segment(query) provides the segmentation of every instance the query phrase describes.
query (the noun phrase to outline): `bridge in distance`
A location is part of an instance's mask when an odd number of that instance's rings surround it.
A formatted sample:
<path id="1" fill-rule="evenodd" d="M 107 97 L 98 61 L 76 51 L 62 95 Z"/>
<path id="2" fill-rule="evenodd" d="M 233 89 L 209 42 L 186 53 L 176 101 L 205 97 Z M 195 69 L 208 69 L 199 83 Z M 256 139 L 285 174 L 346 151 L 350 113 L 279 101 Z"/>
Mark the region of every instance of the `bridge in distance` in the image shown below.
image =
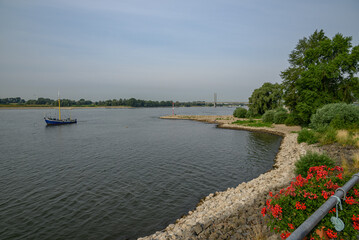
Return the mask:
<path id="1" fill-rule="evenodd" d="M 249 103 L 247 102 L 216 102 L 216 105 L 221 106 L 248 106 Z M 213 102 L 209 102 L 207 103 L 212 103 L 213 105 Z"/>

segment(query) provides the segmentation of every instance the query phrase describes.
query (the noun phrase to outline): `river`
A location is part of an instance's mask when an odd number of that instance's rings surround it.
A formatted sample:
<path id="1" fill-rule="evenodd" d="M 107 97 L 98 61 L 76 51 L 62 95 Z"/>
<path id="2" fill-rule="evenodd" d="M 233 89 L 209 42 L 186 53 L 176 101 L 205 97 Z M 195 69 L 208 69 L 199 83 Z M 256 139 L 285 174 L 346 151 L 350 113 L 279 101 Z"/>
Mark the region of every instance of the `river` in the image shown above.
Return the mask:
<path id="1" fill-rule="evenodd" d="M 162 229 L 194 208 L 200 199 L 214 192 L 237 186 L 241 182 L 248 181 L 271 169 L 281 141 L 281 137 L 269 134 L 216 128 L 215 124 L 209 124 L 184 120 L 165 120 L 158 117 L 172 114 L 172 108 L 140 108 L 136 109 L 74 109 L 62 115 L 70 114 L 78 119 L 78 124 L 50 127 L 46 127 L 43 117 L 48 112 L 56 112 L 56 110 L 33 109 L 15 110 L 0 110 L 0 220 L 0 239 L 134 239 L 151 234 Z M 217 115 L 229 115 L 233 113 L 234 108 L 208 108 L 175 108 L 176 114 Z"/>

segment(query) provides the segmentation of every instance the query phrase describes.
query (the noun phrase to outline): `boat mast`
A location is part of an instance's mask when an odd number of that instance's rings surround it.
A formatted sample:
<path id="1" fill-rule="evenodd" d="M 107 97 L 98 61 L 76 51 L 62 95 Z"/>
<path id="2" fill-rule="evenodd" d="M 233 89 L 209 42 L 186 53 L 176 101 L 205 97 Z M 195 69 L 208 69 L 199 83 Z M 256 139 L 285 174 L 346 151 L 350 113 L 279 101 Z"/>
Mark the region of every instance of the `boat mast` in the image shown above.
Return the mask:
<path id="1" fill-rule="evenodd" d="M 58 92 L 58 97 L 59 111 L 59 120 L 61 120 L 61 115 L 60 108 L 60 104 L 59 91 Z"/>

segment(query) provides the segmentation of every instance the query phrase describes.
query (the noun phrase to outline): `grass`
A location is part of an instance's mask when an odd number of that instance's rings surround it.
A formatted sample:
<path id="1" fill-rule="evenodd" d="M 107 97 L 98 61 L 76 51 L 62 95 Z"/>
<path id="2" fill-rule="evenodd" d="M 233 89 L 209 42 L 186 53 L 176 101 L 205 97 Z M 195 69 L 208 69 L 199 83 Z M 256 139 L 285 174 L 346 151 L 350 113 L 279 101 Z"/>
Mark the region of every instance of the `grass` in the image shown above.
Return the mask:
<path id="1" fill-rule="evenodd" d="M 352 162 L 350 165 L 347 159 L 343 158 L 342 159 L 341 165 L 344 171 L 344 173 L 346 176 L 350 176 L 358 172 L 359 168 L 359 152 L 357 152 L 353 154 L 352 158 Z"/>
<path id="2" fill-rule="evenodd" d="M 298 134 L 298 142 L 305 142 L 309 144 L 313 144 L 318 142 L 319 144 L 324 145 L 330 144 L 337 143 L 343 146 L 353 146 L 359 148 L 359 133 L 358 129 L 342 130 L 337 130 L 331 127 L 328 127 L 316 130 L 306 129 L 301 130 Z"/>
<path id="3" fill-rule="evenodd" d="M 243 125 L 241 126 L 258 127 L 268 127 L 273 128 L 272 123 L 265 123 L 260 120 L 238 120 L 234 122 L 232 122 L 232 124 Z"/>
<path id="4" fill-rule="evenodd" d="M 353 163 L 354 161 L 353 166 L 354 168 L 359 169 L 359 152 L 358 152 L 354 154 L 353 157 Z"/>

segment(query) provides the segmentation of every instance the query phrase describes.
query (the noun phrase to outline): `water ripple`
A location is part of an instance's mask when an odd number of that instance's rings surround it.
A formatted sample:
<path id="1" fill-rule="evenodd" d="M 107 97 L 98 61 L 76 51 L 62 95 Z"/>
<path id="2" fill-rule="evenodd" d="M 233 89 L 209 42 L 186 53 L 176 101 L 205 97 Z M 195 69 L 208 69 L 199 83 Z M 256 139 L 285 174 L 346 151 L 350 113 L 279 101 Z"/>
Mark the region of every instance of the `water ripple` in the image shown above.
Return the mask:
<path id="1" fill-rule="evenodd" d="M 22 111 L 0 111 L 0 116 L 4 123 L 0 127 L 2 134 L 0 141 L 2 156 L 0 163 L 0 187 L 2 191 L 0 198 L 0 239 L 134 239 L 160 230 L 195 207 L 200 199 L 212 192 L 224 190 L 249 180 L 270 169 L 281 139 L 272 135 L 229 130 L 215 128 L 214 125 L 188 121 L 175 121 L 161 120 L 156 116 L 165 115 L 168 109 L 147 109 L 115 110 L 95 109 L 93 110 L 78 110 L 78 119 L 85 119 L 76 125 L 47 128 L 37 122 L 43 120 L 38 118 L 40 110 Z M 199 111 L 199 109 L 181 109 L 181 111 Z M 206 108 L 205 112 L 215 111 Z"/>

